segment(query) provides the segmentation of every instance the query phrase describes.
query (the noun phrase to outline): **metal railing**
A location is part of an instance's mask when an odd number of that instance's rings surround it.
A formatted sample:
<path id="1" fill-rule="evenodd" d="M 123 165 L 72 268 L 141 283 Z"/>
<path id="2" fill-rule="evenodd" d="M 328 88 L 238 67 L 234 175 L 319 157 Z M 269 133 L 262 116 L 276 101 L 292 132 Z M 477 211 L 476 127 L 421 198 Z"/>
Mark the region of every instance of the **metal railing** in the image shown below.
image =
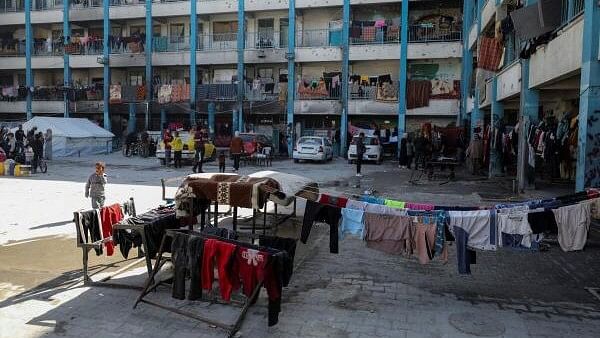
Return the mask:
<path id="1" fill-rule="evenodd" d="M 258 85 L 246 85 L 244 94 L 246 100 L 251 101 L 272 101 L 277 100 L 279 95 L 278 90 L 277 84 L 273 83 L 266 83 L 264 84 L 262 83 Z"/>
<path id="2" fill-rule="evenodd" d="M 585 0 L 562 0 L 561 13 L 561 23 L 564 25 L 571 21 L 571 20 L 579 15 L 584 12 L 585 4 Z"/>
<path id="3" fill-rule="evenodd" d="M 17 56 L 25 56 L 25 46 L 26 48 L 25 40 L 11 39 L 13 40 L 2 40 L 0 47 L 0 57 Z"/>
<path id="4" fill-rule="evenodd" d="M 202 34 L 198 36 L 197 46 L 197 50 L 203 51 L 222 50 L 237 50 L 237 32 L 232 32 L 230 33 L 206 34 Z"/>
<path id="5" fill-rule="evenodd" d="M 298 47 L 314 47 L 341 46 L 342 42 L 342 32 L 341 30 L 317 29 L 312 30 L 301 30 L 297 32 L 296 43 Z"/>
<path id="6" fill-rule="evenodd" d="M 211 101 L 232 101 L 236 100 L 237 96 L 237 84 L 201 84 L 197 86 L 196 96 L 197 100 L 202 101 L 210 100 Z"/>
<path id="7" fill-rule="evenodd" d="M 31 6 L 33 11 L 61 10 L 63 7 L 63 0 L 32 0 Z M 25 0 L 0 0 L 0 13 L 24 12 L 25 6 Z M 103 3 L 103 0 L 71 0 L 69 6 L 70 4 L 71 9 L 83 9 L 97 7 L 102 7 Z M 110 2 L 110 7 L 122 6 L 145 5 L 145 0 L 106 0 Z M 188 0 L 162 0 L 159 2 L 190 1 Z"/>
<path id="8" fill-rule="evenodd" d="M 375 44 L 396 43 L 400 43 L 400 26 L 388 27 L 383 27 L 367 26 L 363 27 L 359 26 L 354 26 L 350 28 L 350 44 L 359 45 Z"/>
<path id="9" fill-rule="evenodd" d="M 350 91 L 350 99 L 361 100 L 375 100 L 376 98 L 377 90 L 377 86 L 364 86 L 356 84 L 351 84 L 349 89 Z"/>
<path id="10" fill-rule="evenodd" d="M 424 42 L 440 42 L 461 41 L 462 37 L 462 33 L 460 29 L 446 28 L 441 27 L 437 25 L 422 24 L 418 25 L 411 25 L 409 28 L 409 42 L 413 43 Z"/>
<path id="11" fill-rule="evenodd" d="M 254 32 L 248 32 L 246 35 L 246 40 L 245 49 L 257 49 L 274 48 L 278 48 L 287 47 L 287 37 L 284 37 L 285 45 L 281 47 L 282 41 L 281 36 L 279 31 L 269 30 Z"/>
<path id="12" fill-rule="evenodd" d="M 190 36 L 180 37 L 170 36 L 172 37 L 153 37 L 153 52 L 169 52 L 190 51 Z"/>

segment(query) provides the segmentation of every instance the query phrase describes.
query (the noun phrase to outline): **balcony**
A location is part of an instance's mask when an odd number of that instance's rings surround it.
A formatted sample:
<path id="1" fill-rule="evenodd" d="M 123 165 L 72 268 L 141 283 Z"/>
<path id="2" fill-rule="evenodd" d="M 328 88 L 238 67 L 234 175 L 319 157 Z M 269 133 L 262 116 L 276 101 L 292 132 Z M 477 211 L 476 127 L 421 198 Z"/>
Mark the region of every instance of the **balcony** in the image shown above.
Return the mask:
<path id="1" fill-rule="evenodd" d="M 562 0 L 561 13 L 561 21 L 562 25 L 565 25 L 584 12 L 585 0 Z"/>
<path id="2" fill-rule="evenodd" d="M 298 83 L 297 88 L 297 93 L 296 97 L 300 100 L 339 100 L 342 92 L 340 77 L 333 78 L 322 78 L 318 80 L 303 80 Z"/>
<path id="3" fill-rule="evenodd" d="M 237 98 L 237 84 L 202 84 L 197 86 L 197 90 L 196 99 L 199 101 L 235 101 Z"/>
<path id="4" fill-rule="evenodd" d="M 64 112 L 64 94 L 65 92 L 61 86 L 36 86 L 32 94 L 32 108 L 34 112 L 49 113 L 60 113 Z M 22 87 L 15 87 L 6 92 L 4 87 L 0 96 L 0 113 L 24 113 L 26 108 L 26 88 Z M 78 87 L 67 91 L 67 96 L 71 106 L 86 102 L 96 102 L 102 100 L 103 94 L 101 88 L 89 87 Z M 6 96 L 3 94 L 8 94 L 11 96 Z"/>

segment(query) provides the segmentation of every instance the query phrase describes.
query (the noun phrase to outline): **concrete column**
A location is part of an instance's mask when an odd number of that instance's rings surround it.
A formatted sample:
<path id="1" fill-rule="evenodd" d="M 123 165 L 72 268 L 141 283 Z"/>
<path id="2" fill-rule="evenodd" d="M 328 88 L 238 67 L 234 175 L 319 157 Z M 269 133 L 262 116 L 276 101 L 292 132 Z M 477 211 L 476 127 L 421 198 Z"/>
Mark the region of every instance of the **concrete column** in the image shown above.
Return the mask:
<path id="1" fill-rule="evenodd" d="M 585 1 L 582 60 L 581 75 L 578 145 L 578 150 L 576 174 L 576 190 L 581 191 L 586 187 L 600 187 L 600 63 L 599 59 L 600 27 L 600 4 L 592 0 Z"/>
<path id="2" fill-rule="evenodd" d="M 407 93 L 408 63 L 407 59 L 409 23 L 409 0 L 402 0 L 401 27 L 401 37 L 400 58 L 399 91 L 398 97 L 399 99 L 398 108 L 398 155 L 399 155 L 401 139 L 406 129 L 407 98 Z"/>
<path id="3" fill-rule="evenodd" d="M 196 124 L 196 118 L 197 114 L 196 109 L 196 98 L 197 76 L 197 65 L 196 58 L 198 33 L 197 30 L 198 26 L 197 21 L 197 0 L 191 0 L 190 3 L 190 49 L 190 66 L 189 70 L 190 74 L 190 123 L 192 126 Z"/>
<path id="4" fill-rule="evenodd" d="M 497 76 L 494 76 L 492 84 L 491 111 L 491 125 L 494 129 L 500 127 L 500 122 L 504 116 L 504 108 L 503 103 L 497 100 Z M 496 148 L 492 147 L 492 142 L 489 142 L 491 148 L 490 151 L 490 160 L 489 177 L 498 176 L 502 174 L 502 168 L 503 164 L 499 154 L 496 150 Z M 492 130 L 492 137 L 493 135 L 493 128 Z"/>
<path id="5" fill-rule="evenodd" d="M 528 147 L 527 136 L 528 129 L 531 123 L 537 123 L 539 107 L 539 93 L 537 90 L 529 88 L 529 71 L 530 59 L 523 59 L 521 62 L 521 84 L 519 126 L 519 139 L 518 148 L 517 173 L 518 189 L 521 191 L 525 189 L 526 185 L 526 181 L 529 151 Z M 527 0 L 525 5 L 530 5 L 537 2 L 537 0 Z"/>
<path id="6" fill-rule="evenodd" d="M 245 7 L 244 5 L 245 1 L 238 1 L 238 22 L 237 45 L 238 60 L 237 65 L 237 76 L 238 84 L 237 88 L 238 90 L 237 97 L 238 123 L 234 124 L 236 129 L 242 131 L 243 121 L 243 108 L 245 84 L 244 76 L 245 72 L 244 66 L 245 36 Z"/>
<path id="7" fill-rule="evenodd" d="M 63 0 L 63 30 L 64 44 L 70 43 L 70 29 L 69 14 L 70 0 Z M 71 76 L 69 55 L 65 49 L 63 55 L 64 64 L 63 73 L 64 79 L 63 83 L 65 88 L 71 88 Z M 65 90 L 63 97 L 64 105 L 64 117 L 67 118 L 69 117 L 69 103 L 67 93 Z"/>
<path id="8" fill-rule="evenodd" d="M 146 99 L 149 104 L 153 101 L 152 74 L 152 53 L 153 47 L 152 45 L 153 41 L 152 34 L 153 30 L 152 23 L 152 0 L 145 0 L 145 15 L 146 13 L 145 22 L 146 35 L 145 48 L 145 70 L 146 92 Z M 148 106 L 148 110 L 150 110 L 150 106 Z"/>
<path id="9" fill-rule="evenodd" d="M 110 18 L 109 1 L 103 1 L 103 57 L 104 61 L 103 70 L 103 111 L 104 129 L 111 131 L 110 110 L 110 88 L 111 82 L 110 59 L 110 46 L 109 42 L 110 32 Z"/>
<path id="10" fill-rule="evenodd" d="M 209 137 L 214 140 L 216 128 L 215 123 L 215 103 L 211 101 L 208 105 L 208 119 Z"/>
<path id="11" fill-rule="evenodd" d="M 32 51 L 33 39 L 33 35 L 31 21 L 31 7 L 32 5 L 31 0 L 25 0 L 25 26 L 26 44 L 25 48 L 26 66 L 26 84 L 27 89 L 26 104 L 26 115 L 27 121 L 33 117 L 32 110 L 32 94 L 30 89 L 33 85 L 33 75 L 31 63 Z"/>
<path id="12" fill-rule="evenodd" d="M 340 155 L 345 156 L 347 149 L 348 119 L 348 100 L 349 60 L 349 33 L 350 11 L 350 0 L 343 0 L 343 13 L 342 20 L 343 18 L 342 37 L 342 77 L 341 81 L 342 89 L 342 109 L 340 127 Z"/>
<path id="13" fill-rule="evenodd" d="M 136 104 L 132 102 L 128 103 L 129 109 L 129 117 L 128 121 L 127 130 L 128 134 L 136 131 Z"/>
<path id="14" fill-rule="evenodd" d="M 288 85 L 287 108 L 287 141 L 288 153 L 291 158 L 293 154 L 293 148 L 295 140 L 293 135 L 294 127 L 294 113 L 296 76 L 295 73 L 295 49 L 296 27 L 295 0 L 289 0 L 288 17 L 288 52 L 286 56 L 288 61 Z"/>
<path id="15" fill-rule="evenodd" d="M 166 123 L 168 123 L 167 118 L 166 108 L 162 107 L 160 109 L 160 121 L 161 131 L 163 127 Z"/>
<path id="16" fill-rule="evenodd" d="M 470 80 L 472 76 L 473 68 L 473 57 L 471 49 L 469 47 L 469 35 L 473 20 L 472 16 L 473 12 L 474 1 L 465 0 L 463 3 L 463 25 L 462 29 L 463 49 L 461 81 L 461 96 L 460 113 L 458 117 L 457 125 L 462 125 L 468 114 L 468 109 L 467 104 L 470 91 Z"/>
<path id="17" fill-rule="evenodd" d="M 241 129 L 239 127 L 239 116 L 240 116 L 237 110 L 238 109 L 233 109 L 232 112 L 232 132 L 234 135 L 236 131 L 241 131 Z"/>

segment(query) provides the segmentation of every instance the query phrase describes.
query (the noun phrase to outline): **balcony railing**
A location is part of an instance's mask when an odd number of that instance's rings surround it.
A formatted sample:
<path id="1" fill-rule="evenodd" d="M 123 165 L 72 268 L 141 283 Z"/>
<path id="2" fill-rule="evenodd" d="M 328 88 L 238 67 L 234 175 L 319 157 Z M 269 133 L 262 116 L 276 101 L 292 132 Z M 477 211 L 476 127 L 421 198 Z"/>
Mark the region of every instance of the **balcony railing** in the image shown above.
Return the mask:
<path id="1" fill-rule="evenodd" d="M 296 43 L 298 47 L 321 47 L 334 46 L 339 47 L 342 43 L 342 30 L 316 29 L 314 30 L 302 30 L 297 32 L 297 39 Z"/>
<path id="2" fill-rule="evenodd" d="M 269 30 L 264 31 L 256 32 L 248 32 L 246 35 L 246 42 L 245 49 L 257 49 L 276 48 L 280 48 L 287 47 L 287 36 L 282 37 L 279 31 Z"/>
<path id="3" fill-rule="evenodd" d="M 562 0 L 561 13 L 561 23 L 564 25 L 571 21 L 574 18 L 580 15 L 584 10 L 585 4 L 585 0 Z"/>
<path id="4" fill-rule="evenodd" d="M 413 43 L 426 42 L 442 42 L 461 41 L 462 37 L 462 33 L 460 29 L 449 28 L 441 27 L 437 25 L 422 24 L 420 25 L 411 25 L 409 28 L 409 42 Z"/>
<path id="5" fill-rule="evenodd" d="M 153 37 L 153 52 L 169 52 L 190 51 L 190 39 L 187 35 L 186 37 Z"/>
<path id="6" fill-rule="evenodd" d="M 102 100 L 103 95 L 102 88 L 97 88 L 93 86 L 78 86 L 74 88 L 66 91 L 69 101 L 93 101 Z M 32 95 L 32 101 L 63 101 L 64 99 L 65 90 L 60 86 L 35 86 Z M 18 87 L 1 87 L 0 101 L 26 101 L 27 90 L 23 85 Z"/>
<path id="7" fill-rule="evenodd" d="M 210 100 L 211 101 L 232 101 L 236 100 L 237 96 L 237 84 L 202 84 L 197 86 L 197 100 L 202 101 Z"/>
<path id="8" fill-rule="evenodd" d="M 60 10 L 63 8 L 63 0 L 32 0 L 32 5 L 31 3 L 32 10 L 37 11 Z M 24 12 L 25 6 L 25 0 L 0 0 L 0 13 Z M 76 1 L 70 1 L 70 5 L 71 9 L 84 9 L 94 7 L 102 7 L 103 4 L 103 0 L 80 0 Z M 135 5 L 145 5 L 145 0 L 109 0 L 111 7 Z M 173 2 L 168 0 L 162 0 L 159 2 Z M 190 0 L 182 0 L 186 2 Z"/>

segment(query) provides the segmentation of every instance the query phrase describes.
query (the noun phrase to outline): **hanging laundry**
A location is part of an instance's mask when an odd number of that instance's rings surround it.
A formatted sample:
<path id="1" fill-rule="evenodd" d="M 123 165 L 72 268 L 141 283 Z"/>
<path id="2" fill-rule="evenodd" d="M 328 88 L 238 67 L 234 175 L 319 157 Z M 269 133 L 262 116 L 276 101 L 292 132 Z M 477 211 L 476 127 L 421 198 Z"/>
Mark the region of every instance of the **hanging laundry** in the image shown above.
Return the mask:
<path id="1" fill-rule="evenodd" d="M 330 196 L 332 195 L 325 194 L 321 194 L 318 202 L 322 204 L 336 206 L 340 208 L 345 208 L 348 201 L 348 199 L 344 197 Z"/>
<path id="2" fill-rule="evenodd" d="M 503 54 L 503 46 L 501 41 L 497 39 L 488 37 L 482 37 L 480 41 L 479 52 L 477 63 L 477 67 L 486 70 L 493 71 L 497 71 Z"/>
<path id="3" fill-rule="evenodd" d="M 413 234 L 412 221 L 411 217 L 405 216 L 399 216 L 375 214 L 365 212 L 364 217 L 364 238 L 368 247 L 391 254 L 412 254 L 413 245 L 412 241 L 414 236 Z"/>
<path id="4" fill-rule="evenodd" d="M 337 207 L 321 204 L 308 200 L 307 199 L 305 210 L 300 241 L 305 244 L 306 244 L 309 235 L 313 225 L 316 222 L 324 222 L 328 224 L 330 228 L 330 238 L 329 245 L 331 253 L 339 253 L 338 244 L 338 228 L 341 215 L 341 209 Z"/>
<path id="5" fill-rule="evenodd" d="M 110 96 L 109 103 L 112 104 L 117 104 L 122 102 L 121 89 L 121 85 L 110 85 Z"/>
<path id="6" fill-rule="evenodd" d="M 366 195 L 364 195 L 360 197 L 360 201 L 368 203 L 385 205 L 385 199 L 378 197 Z"/>
<path id="7" fill-rule="evenodd" d="M 417 210 L 430 211 L 434 210 L 435 206 L 431 204 L 416 203 L 408 202 L 405 205 L 406 208 L 412 210 Z"/>
<path id="8" fill-rule="evenodd" d="M 112 231 L 113 225 L 121 221 L 124 217 L 123 213 L 119 204 L 114 204 L 107 207 L 100 208 L 100 213 L 102 228 L 103 239 L 107 238 L 112 237 Z M 105 245 L 107 252 L 107 256 L 112 256 L 114 251 L 114 245 L 112 240 L 105 243 Z"/>
<path id="9" fill-rule="evenodd" d="M 343 240 L 344 234 L 359 235 L 361 239 L 363 238 L 364 228 L 364 211 L 356 209 L 342 208 L 342 219 L 340 227 L 340 236 Z"/>
<path id="10" fill-rule="evenodd" d="M 429 106 L 429 104 L 432 86 L 430 81 L 422 80 L 409 80 L 407 84 L 407 109 L 412 109 L 416 108 Z"/>
<path id="11" fill-rule="evenodd" d="M 401 209 L 404 209 L 406 205 L 406 202 L 393 200 L 387 199 L 384 200 L 384 205 L 388 206 L 389 207 Z"/>
<path id="12" fill-rule="evenodd" d="M 576 204 L 562 207 L 552 210 L 554 214 L 558 228 L 558 241 L 562 250 L 566 252 L 569 251 L 575 251 L 583 249 L 586 243 L 591 220 L 591 204 L 587 203 L 578 203 Z"/>

